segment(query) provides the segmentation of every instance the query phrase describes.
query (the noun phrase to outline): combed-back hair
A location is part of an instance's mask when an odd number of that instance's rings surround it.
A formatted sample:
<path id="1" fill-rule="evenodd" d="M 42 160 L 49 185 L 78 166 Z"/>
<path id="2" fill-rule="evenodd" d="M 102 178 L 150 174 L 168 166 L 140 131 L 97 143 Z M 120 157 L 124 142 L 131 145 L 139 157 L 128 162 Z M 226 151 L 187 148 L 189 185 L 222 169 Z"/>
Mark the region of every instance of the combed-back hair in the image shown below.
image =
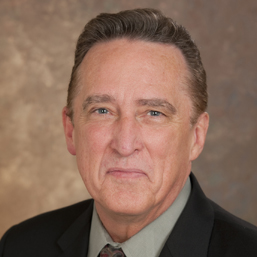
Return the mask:
<path id="1" fill-rule="evenodd" d="M 75 59 L 72 71 L 68 90 L 67 105 L 68 110 L 67 115 L 73 120 L 73 101 L 78 91 L 78 84 L 79 80 L 78 75 L 78 71 L 83 59 L 92 46 L 98 43 L 110 41 L 116 39 L 122 38 L 167 44 L 175 46 L 181 51 L 186 61 L 190 75 L 187 82 L 188 92 L 193 104 L 193 115 L 191 118 L 191 124 L 195 123 L 199 115 L 205 111 L 207 107 L 208 96 L 207 92 L 206 75 L 201 59 L 199 50 L 191 38 L 191 36 L 183 26 L 178 24 L 170 18 L 163 15 L 160 11 L 153 9 L 134 9 L 112 14 L 108 13 L 102 13 L 87 23 L 78 39 L 75 52 Z"/>

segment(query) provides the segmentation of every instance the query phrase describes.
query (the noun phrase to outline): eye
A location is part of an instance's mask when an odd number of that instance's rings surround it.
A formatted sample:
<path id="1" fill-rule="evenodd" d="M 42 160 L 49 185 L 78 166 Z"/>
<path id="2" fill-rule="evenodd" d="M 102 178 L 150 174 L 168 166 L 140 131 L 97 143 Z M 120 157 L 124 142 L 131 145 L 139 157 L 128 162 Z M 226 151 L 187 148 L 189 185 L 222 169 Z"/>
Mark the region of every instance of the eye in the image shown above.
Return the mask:
<path id="1" fill-rule="evenodd" d="M 150 111 L 149 110 L 148 115 L 153 116 L 160 116 L 163 114 L 161 112 L 155 111 Z"/>
<path id="2" fill-rule="evenodd" d="M 104 108 L 99 108 L 96 110 L 94 111 L 97 112 L 99 114 L 106 114 L 110 112 L 106 109 Z"/>

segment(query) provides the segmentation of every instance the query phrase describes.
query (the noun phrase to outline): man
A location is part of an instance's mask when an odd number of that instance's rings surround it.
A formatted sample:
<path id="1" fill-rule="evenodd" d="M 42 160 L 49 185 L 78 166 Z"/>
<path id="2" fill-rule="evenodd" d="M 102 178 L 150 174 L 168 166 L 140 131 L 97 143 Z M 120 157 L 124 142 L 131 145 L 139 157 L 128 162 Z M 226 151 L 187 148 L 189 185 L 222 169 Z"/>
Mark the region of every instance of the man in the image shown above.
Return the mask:
<path id="1" fill-rule="evenodd" d="M 64 128 L 68 151 L 77 158 L 78 169 L 87 188 L 93 199 L 68 207 L 38 216 L 11 228 L 4 236 L 1 243 L 1 256 L 9 257 L 24 256 L 74 256 L 78 257 L 117 256 L 136 257 L 175 256 L 257 256 L 257 228 L 233 216 L 205 197 L 191 171 L 191 162 L 198 157 L 203 148 L 208 127 L 209 117 L 205 111 L 207 106 L 206 78 L 198 49 L 184 28 L 154 9 L 141 9 L 121 12 L 117 14 L 101 14 L 86 25 L 78 40 L 69 88 L 67 105 L 62 111 Z"/>

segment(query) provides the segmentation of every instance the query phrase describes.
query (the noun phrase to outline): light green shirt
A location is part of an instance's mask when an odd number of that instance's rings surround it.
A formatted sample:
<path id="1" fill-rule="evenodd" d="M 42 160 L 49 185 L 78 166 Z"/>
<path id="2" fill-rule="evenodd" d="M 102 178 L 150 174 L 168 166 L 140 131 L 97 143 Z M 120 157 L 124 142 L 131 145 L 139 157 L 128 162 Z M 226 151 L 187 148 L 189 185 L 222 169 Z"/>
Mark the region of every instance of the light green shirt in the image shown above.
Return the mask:
<path id="1" fill-rule="evenodd" d="M 116 247 L 121 247 L 126 256 L 127 257 L 158 257 L 167 239 L 184 208 L 190 195 L 191 190 L 191 186 L 190 179 L 188 178 L 183 188 L 176 199 L 170 207 L 162 214 L 156 219 L 145 227 L 132 237 L 126 241 L 122 243 L 117 243 L 113 241 L 108 233 L 103 226 L 97 214 L 95 206 L 93 212 L 90 236 L 89 243 L 89 248 L 88 257 L 97 257 L 99 253 L 106 244 L 110 244 Z"/>

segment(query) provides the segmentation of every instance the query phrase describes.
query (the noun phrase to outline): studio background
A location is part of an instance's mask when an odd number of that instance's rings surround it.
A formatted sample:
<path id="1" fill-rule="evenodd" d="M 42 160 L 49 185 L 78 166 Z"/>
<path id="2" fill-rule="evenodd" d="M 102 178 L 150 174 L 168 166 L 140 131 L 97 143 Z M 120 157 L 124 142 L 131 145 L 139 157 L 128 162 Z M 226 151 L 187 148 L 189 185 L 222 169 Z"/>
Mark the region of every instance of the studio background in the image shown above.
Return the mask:
<path id="1" fill-rule="evenodd" d="M 188 0 L 46 0 L 0 0 L 0 154 L 0 236 L 11 226 L 37 214 L 72 204 L 90 197 L 86 190 L 77 170 L 75 158 L 69 154 L 66 148 L 61 119 L 61 111 L 66 101 L 68 83 L 73 63 L 75 44 L 78 36 L 87 22 L 101 12 L 115 12 L 126 9 L 145 7 L 157 8 L 186 27 L 189 31 L 199 47 L 207 73 L 210 98 L 209 102 L 210 126 L 204 151 L 193 164 L 193 170 L 207 196 L 234 214 L 252 223 L 257 225 L 257 163 L 257 52 L 256 48 L 257 36 L 257 0 L 228 0 L 224 1 Z"/>

